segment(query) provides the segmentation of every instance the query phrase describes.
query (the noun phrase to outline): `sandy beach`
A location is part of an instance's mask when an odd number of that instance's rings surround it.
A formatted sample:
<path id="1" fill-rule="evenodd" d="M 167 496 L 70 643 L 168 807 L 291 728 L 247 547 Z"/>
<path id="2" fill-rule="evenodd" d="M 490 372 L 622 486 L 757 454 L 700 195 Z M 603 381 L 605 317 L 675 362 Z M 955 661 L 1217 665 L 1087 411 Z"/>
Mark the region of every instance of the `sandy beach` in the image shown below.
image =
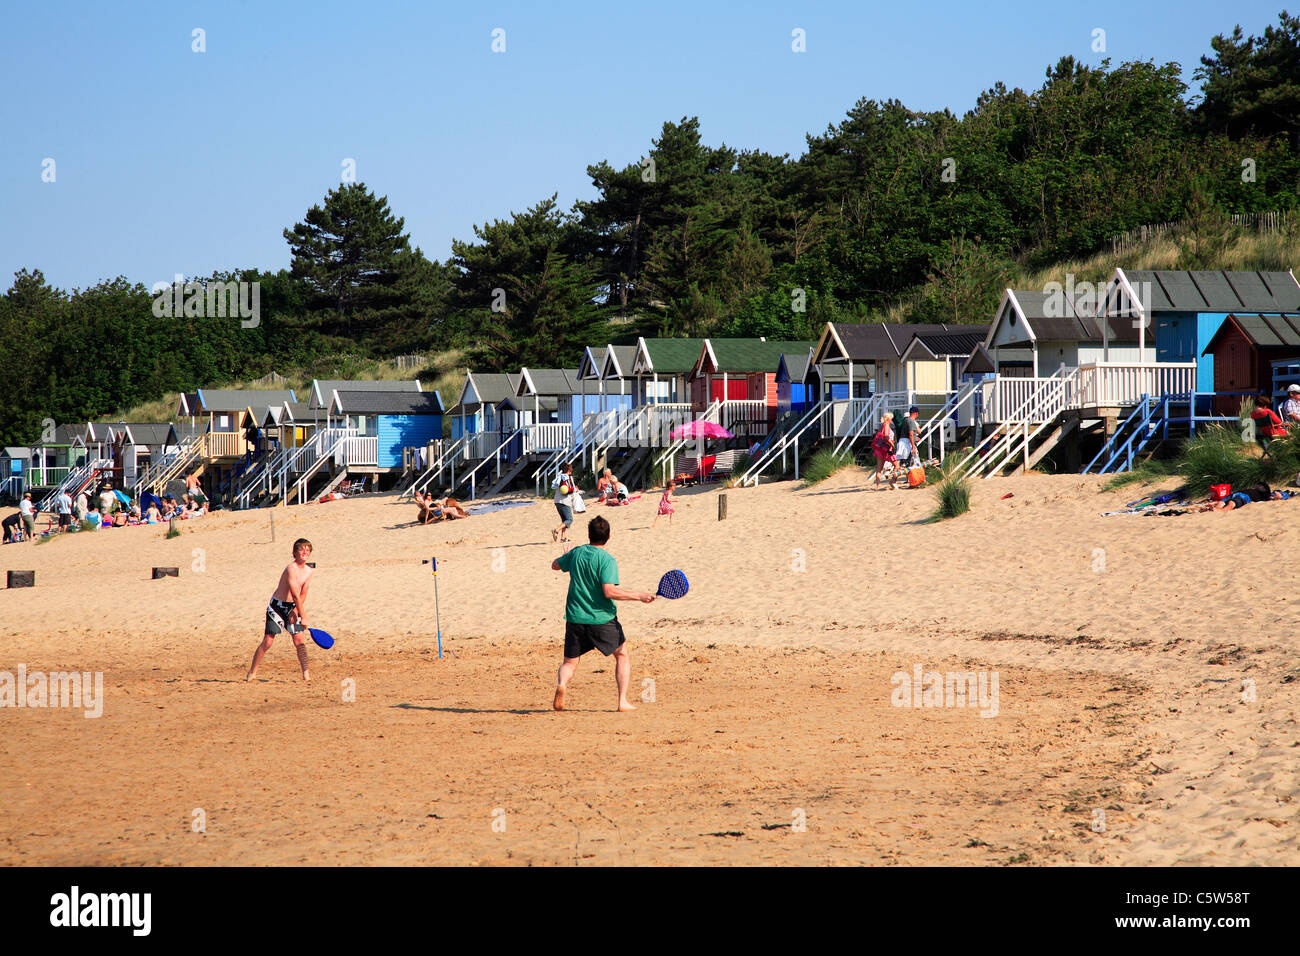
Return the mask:
<path id="1" fill-rule="evenodd" d="M 623 585 L 652 591 L 663 571 L 681 567 L 692 581 L 686 599 L 619 607 L 631 646 L 634 714 L 616 714 L 611 661 L 588 654 L 570 687 L 568 712 L 550 710 L 568 578 L 550 570 L 555 512 L 548 500 L 428 527 L 414 525 L 414 505 L 385 495 L 276 510 L 274 542 L 269 511 L 218 513 L 182 525 L 183 535 L 166 541 L 163 526 L 107 530 L 0 548 L 3 569 L 35 569 L 37 587 L 0 593 L 0 672 L 103 672 L 102 716 L 69 707 L 0 708 L 0 864 L 973 864 L 977 865 L 1294 864 L 1300 849 L 1298 605 L 1286 573 L 1300 547 L 1300 500 L 1180 517 L 1101 517 L 1144 490 L 1101 491 L 1104 478 L 1032 475 L 978 483 L 969 515 L 932 525 L 929 491 L 870 491 L 868 474 L 854 468 L 808 490 L 788 482 L 728 491 L 729 518 L 717 521 L 716 487 L 683 490 L 674 525 L 651 528 L 657 493 L 622 508 L 590 507 L 609 518 Z M 312 682 L 302 683 L 288 638 L 279 638 L 252 684 L 244 682 L 269 596 L 298 536 L 315 544 L 309 620 L 339 640 L 330 652 L 311 647 Z M 996 675 L 996 708 L 928 705 L 898 689 L 916 670 Z M 438 659 L 429 555 L 436 555 L 445 657 Z M 151 566 L 179 566 L 178 579 L 150 580 Z"/>

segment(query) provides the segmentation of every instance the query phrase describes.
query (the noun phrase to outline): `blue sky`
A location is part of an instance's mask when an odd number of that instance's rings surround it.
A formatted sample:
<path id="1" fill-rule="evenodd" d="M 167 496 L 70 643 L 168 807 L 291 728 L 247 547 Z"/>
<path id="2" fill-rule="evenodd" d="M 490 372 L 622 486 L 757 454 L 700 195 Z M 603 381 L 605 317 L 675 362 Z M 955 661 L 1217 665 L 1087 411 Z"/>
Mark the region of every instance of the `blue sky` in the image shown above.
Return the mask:
<path id="1" fill-rule="evenodd" d="M 506 216 L 558 191 L 562 207 L 592 195 L 585 166 L 606 159 L 620 167 L 644 155 L 664 121 L 699 115 L 706 142 L 800 155 L 806 135 L 838 122 L 858 98 L 899 99 L 913 109 L 966 111 L 992 83 L 1036 89 L 1047 66 L 1066 53 L 1093 65 L 1104 57 L 1181 62 L 1188 82 L 1212 36 L 1240 23 L 1249 35 L 1275 22 L 1283 1 L 1140 3 L 972 3 L 938 0 L 902 4 L 754 2 L 511 3 L 331 2 L 83 3 L 9 4 L 0 49 L 0 289 L 23 267 L 40 269 L 60 288 L 84 287 L 119 274 L 146 284 L 228 268 L 288 266 L 283 232 L 339 182 L 344 159 L 355 159 L 357 177 L 388 200 L 426 256 L 445 260 L 452 238 L 471 238 L 474 224 Z M 805 30 L 807 52 L 791 52 L 793 29 Z M 1106 30 L 1106 53 L 1091 50 L 1094 28 Z M 492 53 L 493 29 L 505 29 L 505 53 Z M 194 28 L 205 31 L 206 53 L 192 52 Z M 55 182 L 41 181 L 45 159 L 54 159 Z"/>

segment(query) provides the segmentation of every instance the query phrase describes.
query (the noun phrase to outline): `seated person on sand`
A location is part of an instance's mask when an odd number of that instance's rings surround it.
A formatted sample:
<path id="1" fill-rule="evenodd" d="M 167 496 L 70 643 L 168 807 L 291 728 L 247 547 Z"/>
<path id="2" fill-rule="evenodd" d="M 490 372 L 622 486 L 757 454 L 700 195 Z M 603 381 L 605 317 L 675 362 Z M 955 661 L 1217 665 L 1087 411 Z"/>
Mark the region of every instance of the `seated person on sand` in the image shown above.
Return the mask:
<path id="1" fill-rule="evenodd" d="M 1265 394 L 1256 399 L 1256 406 L 1251 413 L 1251 418 L 1255 425 L 1256 433 L 1256 439 L 1265 450 L 1273 440 L 1285 437 L 1289 434 L 1282 420 L 1272 408 L 1271 397 Z"/>
<path id="2" fill-rule="evenodd" d="M 414 497 L 419 509 L 417 520 L 420 524 L 428 524 L 442 519 L 442 514 L 436 511 L 433 497 L 431 493 L 416 492 Z"/>
<path id="3" fill-rule="evenodd" d="M 155 524 L 159 522 L 162 516 L 157 506 L 151 503 L 145 514 L 146 523 L 151 524 Z"/>
<path id="4" fill-rule="evenodd" d="M 617 480 L 612 474 L 611 469 L 606 467 L 596 484 L 597 496 L 597 501 L 604 501 L 608 495 L 612 492 L 616 484 Z"/>
<path id="5" fill-rule="evenodd" d="M 1287 391 L 1287 398 L 1282 407 L 1280 416 L 1286 426 L 1290 427 L 1300 422 L 1300 384 L 1290 384 Z"/>

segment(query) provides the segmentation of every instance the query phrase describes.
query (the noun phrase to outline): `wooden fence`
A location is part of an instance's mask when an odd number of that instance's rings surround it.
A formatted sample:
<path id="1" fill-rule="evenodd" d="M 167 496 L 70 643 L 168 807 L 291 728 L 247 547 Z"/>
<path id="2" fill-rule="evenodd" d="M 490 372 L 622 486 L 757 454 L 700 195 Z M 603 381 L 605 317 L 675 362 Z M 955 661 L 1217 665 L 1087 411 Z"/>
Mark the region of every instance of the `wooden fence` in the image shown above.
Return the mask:
<path id="1" fill-rule="evenodd" d="M 1135 246 L 1157 238 L 1171 236 L 1185 229 L 1189 224 L 1184 220 L 1138 226 L 1112 238 L 1112 254 L 1119 254 Z M 1291 225 L 1289 212 L 1267 212 L 1228 215 L 1227 220 L 1231 225 L 1263 235 L 1289 232 Z"/>

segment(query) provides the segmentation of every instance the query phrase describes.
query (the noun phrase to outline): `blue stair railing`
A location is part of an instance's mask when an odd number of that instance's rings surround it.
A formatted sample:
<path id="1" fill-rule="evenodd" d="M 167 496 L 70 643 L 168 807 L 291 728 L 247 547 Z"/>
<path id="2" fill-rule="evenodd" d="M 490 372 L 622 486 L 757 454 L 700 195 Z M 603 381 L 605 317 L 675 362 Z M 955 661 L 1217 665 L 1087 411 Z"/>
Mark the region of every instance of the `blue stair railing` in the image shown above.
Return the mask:
<path id="1" fill-rule="evenodd" d="M 1143 394 L 1134 409 L 1097 454 L 1083 470 L 1083 474 L 1094 473 L 1093 469 L 1100 461 L 1100 466 L 1095 473 L 1102 474 L 1131 470 L 1135 458 L 1159 431 L 1167 435 L 1166 421 L 1171 395 L 1164 395 L 1156 398 Z"/>

